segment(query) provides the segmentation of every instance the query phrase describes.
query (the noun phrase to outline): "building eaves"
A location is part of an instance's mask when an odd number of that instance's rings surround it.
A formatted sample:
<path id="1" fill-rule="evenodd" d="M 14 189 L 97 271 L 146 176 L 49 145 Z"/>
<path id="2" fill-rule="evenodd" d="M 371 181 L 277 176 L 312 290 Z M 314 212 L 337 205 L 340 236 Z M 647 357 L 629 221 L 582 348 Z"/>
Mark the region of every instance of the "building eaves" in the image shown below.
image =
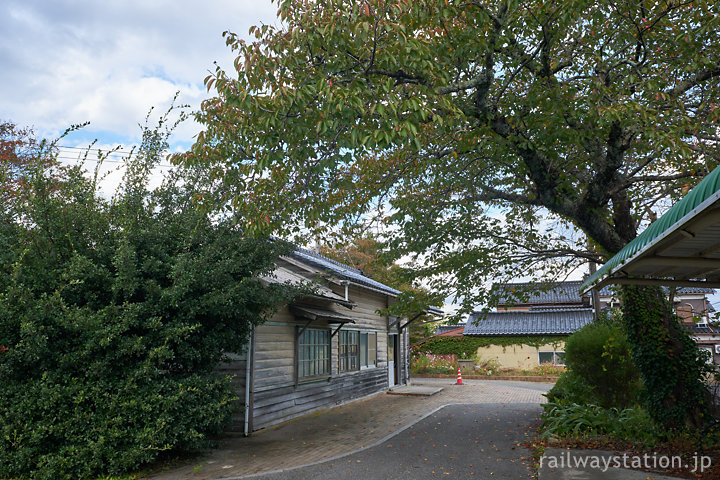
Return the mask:
<path id="1" fill-rule="evenodd" d="M 401 292 L 393 288 L 376 281 L 366 276 L 359 270 L 326 257 L 322 255 L 300 247 L 296 247 L 297 248 L 289 255 L 300 261 L 330 273 L 339 279 L 346 280 L 369 289 L 378 291 L 392 297 L 397 297 Z"/>

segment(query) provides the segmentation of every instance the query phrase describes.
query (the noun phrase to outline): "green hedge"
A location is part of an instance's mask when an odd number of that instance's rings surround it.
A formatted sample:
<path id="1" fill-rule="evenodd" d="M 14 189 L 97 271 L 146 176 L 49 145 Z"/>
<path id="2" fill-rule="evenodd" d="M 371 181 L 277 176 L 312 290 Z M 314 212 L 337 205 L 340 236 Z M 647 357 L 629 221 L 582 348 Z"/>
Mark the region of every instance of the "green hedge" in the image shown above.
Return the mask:
<path id="1" fill-rule="evenodd" d="M 413 351 L 419 351 L 430 352 L 436 354 L 458 354 L 458 355 L 474 353 L 481 347 L 488 347 L 493 345 L 506 347 L 526 345 L 537 348 L 543 345 L 554 344 L 558 344 L 566 340 L 567 336 L 512 336 L 480 337 L 464 336 L 462 337 L 434 337 L 429 339 L 424 342 L 413 347 Z"/>

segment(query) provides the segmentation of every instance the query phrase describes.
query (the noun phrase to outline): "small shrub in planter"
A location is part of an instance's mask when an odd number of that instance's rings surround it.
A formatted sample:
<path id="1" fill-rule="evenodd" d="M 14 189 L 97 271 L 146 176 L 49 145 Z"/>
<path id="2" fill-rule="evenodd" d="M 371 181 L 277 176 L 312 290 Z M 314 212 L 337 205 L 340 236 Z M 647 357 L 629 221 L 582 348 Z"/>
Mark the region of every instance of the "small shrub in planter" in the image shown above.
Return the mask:
<path id="1" fill-rule="evenodd" d="M 491 358 L 492 359 L 482 360 L 481 358 L 475 368 L 475 373 L 488 376 L 494 375 L 498 375 L 502 373 L 501 366 L 497 359 Z"/>
<path id="2" fill-rule="evenodd" d="M 475 367 L 475 361 L 470 359 L 460 359 L 459 358 L 458 363 L 460 370 L 464 372 L 465 373 L 474 373 Z"/>

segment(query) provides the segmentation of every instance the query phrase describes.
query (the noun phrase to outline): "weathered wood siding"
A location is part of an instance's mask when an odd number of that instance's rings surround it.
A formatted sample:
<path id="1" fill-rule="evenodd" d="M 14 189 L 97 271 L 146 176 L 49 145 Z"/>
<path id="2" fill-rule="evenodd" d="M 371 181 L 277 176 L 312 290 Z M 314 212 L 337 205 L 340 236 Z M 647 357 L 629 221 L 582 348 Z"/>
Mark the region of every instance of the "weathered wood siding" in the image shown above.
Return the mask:
<path id="1" fill-rule="evenodd" d="M 227 354 L 229 361 L 221 363 L 218 367 L 218 372 L 222 375 L 226 375 L 230 377 L 231 384 L 238 397 L 237 405 L 232 415 L 231 423 L 227 430 L 232 433 L 243 433 L 244 427 L 244 409 L 246 380 L 247 352 L 239 354 L 232 353 Z"/>
<path id="2" fill-rule="evenodd" d="M 295 378 L 296 332 L 306 322 L 296 320 L 287 308 L 282 309 L 267 323 L 256 328 L 253 360 L 252 405 L 251 430 L 258 430 L 311 412 L 384 390 L 388 387 L 387 355 L 388 319 L 377 314 L 377 310 L 387 307 L 385 295 L 350 286 L 349 298 L 358 305 L 351 310 L 337 306 L 331 307 L 344 315 L 351 316 L 355 322 L 342 328 L 364 332 L 375 332 L 377 336 L 377 353 L 376 366 L 351 372 L 338 372 L 339 334 L 331 338 L 331 378 L 304 382 Z M 332 331 L 336 326 L 314 321 L 309 328 L 327 328 Z M 338 288 L 338 293 L 345 293 Z"/>
<path id="3" fill-rule="evenodd" d="M 357 372 L 334 375 L 328 380 L 300 383 L 295 388 L 294 384 L 256 392 L 254 402 L 253 430 L 260 429 L 321 409 L 340 404 L 351 399 L 358 398 L 383 390 L 387 387 L 387 370 L 383 368 L 372 368 Z"/>

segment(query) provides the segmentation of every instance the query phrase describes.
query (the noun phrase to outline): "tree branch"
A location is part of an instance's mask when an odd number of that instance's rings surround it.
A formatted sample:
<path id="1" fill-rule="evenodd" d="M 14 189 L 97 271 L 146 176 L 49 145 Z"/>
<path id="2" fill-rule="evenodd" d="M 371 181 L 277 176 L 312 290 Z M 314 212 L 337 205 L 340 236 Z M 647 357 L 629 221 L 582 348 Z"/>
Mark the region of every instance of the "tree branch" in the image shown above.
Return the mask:
<path id="1" fill-rule="evenodd" d="M 674 88 L 665 93 L 670 96 L 676 97 L 688 91 L 704 81 L 720 76 L 720 64 L 710 69 L 699 72 L 693 75 L 689 78 L 681 82 Z"/>
<path id="2" fill-rule="evenodd" d="M 531 206 L 543 206 L 542 202 L 538 199 L 525 195 L 507 192 L 488 186 L 482 186 L 482 192 L 469 192 L 466 196 L 466 200 L 474 202 L 490 202 L 499 200 Z"/>

